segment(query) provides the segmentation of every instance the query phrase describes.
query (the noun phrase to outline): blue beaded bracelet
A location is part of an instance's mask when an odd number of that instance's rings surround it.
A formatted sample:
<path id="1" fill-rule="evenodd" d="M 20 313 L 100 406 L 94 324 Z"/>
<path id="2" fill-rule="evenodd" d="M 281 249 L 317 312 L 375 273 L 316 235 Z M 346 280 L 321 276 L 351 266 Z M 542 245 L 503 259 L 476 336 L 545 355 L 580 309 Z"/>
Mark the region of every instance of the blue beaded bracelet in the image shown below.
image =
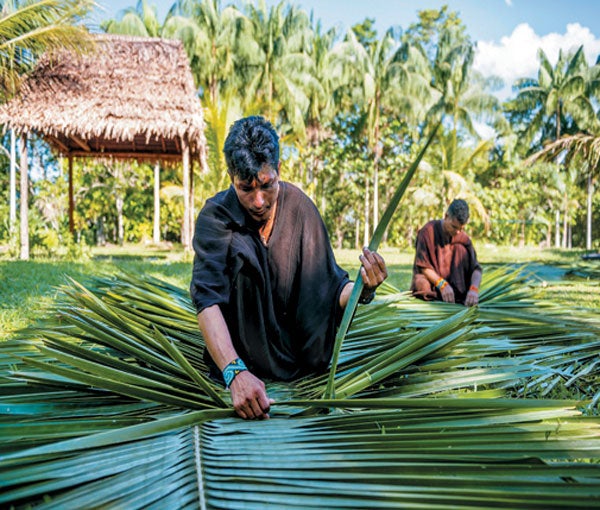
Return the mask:
<path id="1" fill-rule="evenodd" d="M 247 368 L 243 361 L 239 357 L 231 362 L 224 368 L 222 372 L 226 387 L 229 388 L 231 383 L 238 374 L 242 372 L 247 370 Z"/>

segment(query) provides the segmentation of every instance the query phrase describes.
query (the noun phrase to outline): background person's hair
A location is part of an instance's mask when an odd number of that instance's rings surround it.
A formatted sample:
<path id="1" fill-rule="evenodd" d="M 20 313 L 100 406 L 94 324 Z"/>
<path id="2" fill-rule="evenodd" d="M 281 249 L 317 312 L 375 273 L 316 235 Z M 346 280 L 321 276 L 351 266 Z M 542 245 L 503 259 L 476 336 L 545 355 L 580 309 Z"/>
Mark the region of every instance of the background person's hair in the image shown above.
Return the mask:
<path id="1" fill-rule="evenodd" d="M 448 208 L 447 212 L 448 216 L 457 220 L 463 225 L 466 224 L 469 219 L 469 207 L 466 201 L 462 199 L 455 199 Z"/>
<path id="2" fill-rule="evenodd" d="M 256 177 L 264 165 L 268 165 L 278 172 L 279 158 L 279 138 L 271 123 L 261 116 L 250 116 L 236 121 L 231 127 L 225 142 L 223 150 L 230 175 L 244 181 Z"/>

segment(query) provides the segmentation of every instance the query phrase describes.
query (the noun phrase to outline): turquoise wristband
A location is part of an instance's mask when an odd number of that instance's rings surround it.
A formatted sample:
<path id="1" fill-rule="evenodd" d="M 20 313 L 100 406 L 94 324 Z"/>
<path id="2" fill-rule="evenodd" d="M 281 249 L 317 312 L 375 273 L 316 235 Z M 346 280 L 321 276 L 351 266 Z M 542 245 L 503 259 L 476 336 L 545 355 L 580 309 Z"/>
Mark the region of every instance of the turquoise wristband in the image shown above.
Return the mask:
<path id="1" fill-rule="evenodd" d="M 243 371 L 247 371 L 247 368 L 243 361 L 239 357 L 231 362 L 224 368 L 222 372 L 226 387 L 229 388 L 231 383 L 237 375 Z"/>

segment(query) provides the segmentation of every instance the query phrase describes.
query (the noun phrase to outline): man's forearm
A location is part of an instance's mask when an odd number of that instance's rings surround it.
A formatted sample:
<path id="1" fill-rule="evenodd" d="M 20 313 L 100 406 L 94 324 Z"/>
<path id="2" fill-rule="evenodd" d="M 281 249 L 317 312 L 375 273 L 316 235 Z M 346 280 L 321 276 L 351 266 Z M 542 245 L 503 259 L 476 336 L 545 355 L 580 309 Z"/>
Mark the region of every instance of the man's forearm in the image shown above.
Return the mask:
<path id="1" fill-rule="evenodd" d="M 421 272 L 427 279 L 432 285 L 435 285 L 436 283 L 441 277 L 437 272 L 432 269 L 428 268 L 423 268 Z"/>
<path id="2" fill-rule="evenodd" d="M 244 368 L 242 371 L 237 373 L 230 382 L 230 387 L 233 405 L 238 415 L 245 419 L 268 418 L 271 401 L 266 392 L 264 383 Z M 238 358 L 238 354 L 233 346 L 226 322 L 218 305 L 214 305 L 203 310 L 198 316 L 198 323 L 210 355 L 221 371 L 230 363 Z"/>
<path id="3" fill-rule="evenodd" d="M 473 273 L 471 279 L 471 286 L 473 286 L 479 289 L 482 277 L 482 272 L 480 269 L 476 269 Z"/>
<path id="4" fill-rule="evenodd" d="M 230 362 L 238 357 L 237 353 L 232 343 L 231 338 L 226 322 L 218 305 L 214 305 L 201 311 L 197 317 L 200 330 L 203 336 L 210 355 L 221 371 Z"/>
<path id="5" fill-rule="evenodd" d="M 339 304 L 342 309 L 345 309 L 349 300 L 351 294 L 354 286 L 354 282 L 348 282 L 343 288 L 340 294 L 339 300 Z"/>

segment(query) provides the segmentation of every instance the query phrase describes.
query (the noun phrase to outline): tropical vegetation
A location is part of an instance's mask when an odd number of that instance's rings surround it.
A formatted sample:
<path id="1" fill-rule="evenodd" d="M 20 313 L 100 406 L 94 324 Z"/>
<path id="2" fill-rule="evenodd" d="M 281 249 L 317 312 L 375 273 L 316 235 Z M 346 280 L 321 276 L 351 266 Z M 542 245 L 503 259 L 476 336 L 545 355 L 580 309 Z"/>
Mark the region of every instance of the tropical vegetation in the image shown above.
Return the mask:
<path id="1" fill-rule="evenodd" d="M 392 27 L 384 34 L 377 34 L 370 19 L 359 21 L 346 33 L 324 28 L 319 20 L 283 1 L 269 7 L 263 0 L 239 6 L 216 0 L 181 0 L 174 3 L 163 21 L 148 0 L 142 0 L 102 23 L 101 29 L 111 33 L 180 39 L 185 47 L 207 120 L 208 168 L 194 176 L 196 206 L 228 184 L 221 149 L 228 126 L 239 116 L 260 113 L 271 119 L 283 137 L 283 176 L 304 188 L 320 207 L 335 246 L 348 247 L 367 243 L 408 162 L 415 156 L 415 145 L 432 119 L 443 117 L 442 127 L 397 216 L 393 219 L 383 243 L 393 246 L 412 246 L 418 228 L 428 219 L 441 216 L 451 197 L 462 196 L 473 204 L 474 213 L 470 226 L 473 237 L 501 245 L 517 238 L 521 244 L 591 248 L 599 246 L 594 230 L 599 214 L 596 173 L 561 159 L 527 165 L 524 160 L 562 136 L 593 135 L 598 132 L 598 67 L 587 62 L 583 48 L 561 52 L 556 65 L 540 50 L 538 74 L 513 83 L 514 97 L 502 102 L 494 94 L 500 80 L 478 75 L 473 66 L 475 47 L 460 16 L 446 7 L 418 12 L 418 21 L 407 28 Z M 76 241 L 92 244 L 132 242 L 154 239 L 150 204 L 139 204 L 138 185 L 128 188 L 127 182 L 149 183 L 154 169 L 147 165 L 132 166 L 122 172 L 123 207 L 128 209 L 126 226 L 121 227 L 107 186 L 76 181 Z M 52 239 L 66 239 L 65 215 L 58 215 L 58 222 L 48 214 L 48 197 L 52 197 L 52 210 L 64 210 L 66 197 L 60 164 L 39 139 L 29 143 L 30 160 L 44 161 L 42 174 L 34 176 L 30 195 L 34 254 L 53 252 Z M 167 169 L 161 177 L 161 239 L 180 240 L 181 177 Z M 106 165 L 76 168 L 75 179 L 105 181 Z M 3 214 L 11 194 L 6 171 L 0 174 L 1 206 Z M 10 224 L 1 224 L 0 242 L 10 242 Z M 3 7 L 27 5 L 40 2 L 3 2 Z M 9 168 L 8 155 L 0 152 L 0 165 Z M 92 220 L 88 212 L 90 203 L 99 204 Z M 7 133 L 3 141 L 9 153 L 10 137 Z"/>

